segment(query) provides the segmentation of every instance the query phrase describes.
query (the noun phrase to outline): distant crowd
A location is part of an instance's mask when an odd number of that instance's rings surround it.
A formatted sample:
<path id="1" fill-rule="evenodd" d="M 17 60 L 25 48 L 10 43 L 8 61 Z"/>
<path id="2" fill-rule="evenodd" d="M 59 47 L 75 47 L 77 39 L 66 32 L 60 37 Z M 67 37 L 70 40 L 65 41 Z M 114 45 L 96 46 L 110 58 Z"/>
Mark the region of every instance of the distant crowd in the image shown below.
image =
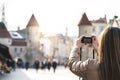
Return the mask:
<path id="1" fill-rule="evenodd" d="M 40 68 L 42 70 L 46 69 L 50 70 L 52 67 L 55 73 L 56 67 L 57 69 L 58 63 L 57 62 L 53 60 L 54 61 L 47 61 L 49 60 L 42 61 L 40 62 L 39 60 L 35 60 L 33 64 L 31 65 L 28 61 L 24 62 L 23 61 L 22 59 L 18 59 L 16 63 L 15 62 L 14 66 L 11 67 L 15 70 L 16 66 L 18 68 L 25 68 L 27 70 L 30 68 L 35 68 L 37 72 Z M 11 65 L 13 65 L 13 63 L 8 63 Z"/>
<path id="2" fill-rule="evenodd" d="M 52 61 L 49 60 L 39 61 L 37 58 L 33 63 L 32 65 L 29 61 L 24 61 L 20 58 L 18 58 L 17 61 L 12 60 L 8 60 L 5 62 L 0 62 L 0 73 L 10 73 L 12 69 L 14 71 L 17 69 L 15 68 L 20 68 L 24 69 L 29 70 L 29 68 L 34 68 L 36 71 L 37 73 L 39 69 L 43 70 L 47 69 L 49 72 L 51 69 L 51 67 L 53 71 L 55 74 L 57 66 L 59 65 L 57 61 L 56 60 L 52 60 Z M 65 69 L 67 67 L 67 63 L 65 63 L 64 65 Z"/>

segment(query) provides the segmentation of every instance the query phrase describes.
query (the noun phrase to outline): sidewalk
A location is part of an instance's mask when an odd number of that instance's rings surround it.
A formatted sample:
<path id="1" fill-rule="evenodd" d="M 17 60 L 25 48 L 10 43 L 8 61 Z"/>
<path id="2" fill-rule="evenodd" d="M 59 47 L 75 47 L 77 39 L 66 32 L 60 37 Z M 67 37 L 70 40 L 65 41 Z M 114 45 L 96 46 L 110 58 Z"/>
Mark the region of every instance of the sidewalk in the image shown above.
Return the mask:
<path id="1" fill-rule="evenodd" d="M 42 70 L 44 71 L 40 70 L 37 72 L 33 69 L 29 70 L 31 71 L 22 70 L 28 77 L 29 75 L 29 79 L 30 78 L 33 80 L 79 80 L 79 77 L 78 77 L 72 73 L 67 69 L 57 69 L 55 73 L 54 73 L 52 69 L 50 71 L 46 70 Z"/>
<path id="2" fill-rule="evenodd" d="M 28 69 L 28 71 L 27 71 L 24 69 L 18 69 L 15 71 L 13 71 L 9 74 L 5 74 L 1 76 L 0 75 L 0 80 L 79 80 L 79 77 L 70 72 L 69 69 L 66 68 L 66 69 L 62 67 L 59 67 L 56 71 L 56 73 L 54 73 L 52 69 L 50 71 L 46 70 L 41 71 L 43 70 L 39 70 L 37 73 L 35 69 Z"/>

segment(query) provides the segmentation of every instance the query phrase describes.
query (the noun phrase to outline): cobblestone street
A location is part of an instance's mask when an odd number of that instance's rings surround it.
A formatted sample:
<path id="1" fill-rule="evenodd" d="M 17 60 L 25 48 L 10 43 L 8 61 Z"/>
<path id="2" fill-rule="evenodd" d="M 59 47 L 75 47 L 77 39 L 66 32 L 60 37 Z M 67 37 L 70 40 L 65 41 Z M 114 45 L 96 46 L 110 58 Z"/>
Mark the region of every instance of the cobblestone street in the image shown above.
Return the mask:
<path id="1" fill-rule="evenodd" d="M 54 73 L 52 69 L 50 71 L 46 70 L 41 71 L 43 70 L 39 70 L 37 73 L 35 69 L 30 69 L 27 71 L 24 69 L 16 69 L 16 71 L 12 71 L 10 74 L 6 74 L 0 75 L 0 80 L 79 80 L 79 77 L 70 72 L 68 68 L 65 69 L 64 67 L 58 67 L 55 73 Z"/>

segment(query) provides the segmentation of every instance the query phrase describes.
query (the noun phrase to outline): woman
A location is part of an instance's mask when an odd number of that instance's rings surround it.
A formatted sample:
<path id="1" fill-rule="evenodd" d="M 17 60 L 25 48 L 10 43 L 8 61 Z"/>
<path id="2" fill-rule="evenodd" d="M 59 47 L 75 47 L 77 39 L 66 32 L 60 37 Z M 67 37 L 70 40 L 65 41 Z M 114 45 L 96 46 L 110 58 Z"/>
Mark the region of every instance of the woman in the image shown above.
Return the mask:
<path id="1" fill-rule="evenodd" d="M 78 40 L 76 40 L 74 47 L 72 49 L 71 53 L 69 57 L 69 60 L 68 65 L 71 71 L 75 74 L 88 80 L 120 80 L 120 29 L 116 27 L 108 27 L 101 33 L 100 38 L 98 42 L 100 43 L 97 43 L 97 40 L 95 36 L 93 37 L 92 38 L 92 44 L 91 44 L 95 51 L 96 50 L 98 53 L 98 59 L 94 60 L 92 59 L 88 59 L 84 61 L 79 61 L 81 60 L 77 59 L 79 55 L 78 55 L 80 47 L 81 49 L 85 44 L 81 42 L 82 38 L 82 36 L 79 37 Z"/>

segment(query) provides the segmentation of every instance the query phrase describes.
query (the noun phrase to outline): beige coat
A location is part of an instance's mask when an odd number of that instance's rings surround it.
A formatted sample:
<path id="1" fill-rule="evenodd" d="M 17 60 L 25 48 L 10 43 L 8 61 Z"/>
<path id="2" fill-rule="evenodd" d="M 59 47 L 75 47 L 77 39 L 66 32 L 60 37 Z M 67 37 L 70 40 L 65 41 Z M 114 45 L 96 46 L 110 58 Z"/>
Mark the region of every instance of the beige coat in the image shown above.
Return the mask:
<path id="1" fill-rule="evenodd" d="M 85 78 L 87 80 L 99 80 L 98 73 L 98 67 L 97 60 L 89 59 L 88 59 L 84 61 L 80 61 L 77 57 L 78 53 L 79 53 L 79 49 L 77 48 L 73 48 L 70 55 L 68 63 L 69 68 L 75 75 Z"/>

